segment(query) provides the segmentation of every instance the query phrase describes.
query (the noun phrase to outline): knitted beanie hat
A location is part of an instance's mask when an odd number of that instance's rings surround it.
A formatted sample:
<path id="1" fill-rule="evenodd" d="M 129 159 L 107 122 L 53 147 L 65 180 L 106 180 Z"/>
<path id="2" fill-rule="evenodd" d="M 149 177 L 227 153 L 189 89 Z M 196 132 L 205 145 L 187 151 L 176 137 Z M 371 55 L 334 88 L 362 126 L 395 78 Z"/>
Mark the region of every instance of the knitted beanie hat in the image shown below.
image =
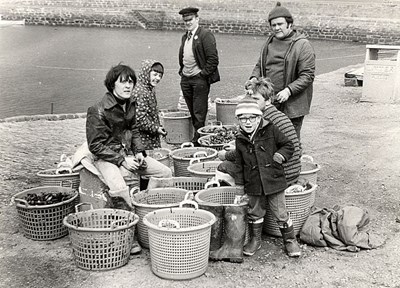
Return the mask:
<path id="1" fill-rule="evenodd" d="M 280 2 L 277 2 L 276 6 L 271 10 L 268 16 L 268 20 L 269 22 L 274 19 L 280 17 L 291 17 L 292 19 L 292 16 L 288 9 L 284 7 L 282 7 Z"/>
<path id="2" fill-rule="evenodd" d="M 257 101 L 250 97 L 248 96 L 246 96 L 237 104 L 235 112 L 235 116 L 237 116 L 243 114 L 247 114 L 262 115 L 262 112 L 259 107 Z"/>

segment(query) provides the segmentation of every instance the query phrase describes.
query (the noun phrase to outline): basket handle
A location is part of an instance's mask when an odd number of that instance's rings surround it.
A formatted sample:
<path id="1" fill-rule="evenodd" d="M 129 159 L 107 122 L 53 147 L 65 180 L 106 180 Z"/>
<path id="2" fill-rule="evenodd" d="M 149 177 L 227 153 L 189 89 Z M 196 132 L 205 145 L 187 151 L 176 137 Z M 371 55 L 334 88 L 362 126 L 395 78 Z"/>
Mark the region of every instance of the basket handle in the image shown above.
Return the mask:
<path id="1" fill-rule="evenodd" d="M 223 145 L 223 150 L 228 151 L 234 150 L 235 148 L 235 146 L 231 144 L 227 143 Z"/>
<path id="2" fill-rule="evenodd" d="M 204 158 L 200 156 L 203 155 L 205 157 L 207 157 L 207 155 L 206 151 L 197 151 L 199 152 L 196 152 L 193 154 L 193 158 Z"/>
<path id="3" fill-rule="evenodd" d="M 198 203 L 194 201 L 190 200 L 185 200 L 181 202 L 180 201 L 179 208 L 183 208 L 183 205 L 191 205 L 195 207 L 193 208 L 197 210 L 198 208 Z"/>
<path id="4" fill-rule="evenodd" d="M 27 207 L 29 206 L 28 202 L 24 199 L 14 198 L 13 196 L 13 202 L 20 202 L 19 204 L 22 204 L 26 206 Z M 17 204 L 19 203 L 15 203 Z"/>
<path id="5" fill-rule="evenodd" d="M 122 223 L 122 221 L 124 226 L 125 222 L 128 227 L 129 225 L 129 220 L 125 219 L 118 219 L 120 220 L 113 221 L 111 224 L 111 229 L 115 229 L 120 227 L 121 226 L 116 224 L 118 223 Z"/>
<path id="6" fill-rule="evenodd" d="M 216 187 L 220 187 L 220 185 L 219 181 L 213 180 L 208 182 L 205 184 L 205 185 L 204 189 L 208 189 L 208 188 L 216 186 Z"/>
<path id="7" fill-rule="evenodd" d="M 132 199 L 135 194 L 139 192 L 140 192 L 140 188 L 138 187 L 134 187 L 129 191 L 129 195 L 131 199 Z"/>
<path id="8" fill-rule="evenodd" d="M 75 210 L 77 214 L 79 211 L 80 206 L 86 205 L 90 205 L 90 209 L 88 210 L 93 210 L 93 206 L 92 203 L 84 202 L 82 203 L 78 203 L 80 204 L 75 205 Z"/>
<path id="9" fill-rule="evenodd" d="M 163 219 L 159 221 L 158 226 L 159 227 L 175 228 L 179 229 L 180 228 L 180 224 L 176 220 L 168 219 Z"/>
<path id="10" fill-rule="evenodd" d="M 312 163 L 314 163 L 314 160 L 312 156 L 308 155 L 302 155 L 301 157 L 301 161 Z"/>
<path id="11" fill-rule="evenodd" d="M 189 165 L 192 165 L 198 162 L 199 164 L 201 162 L 200 158 L 192 158 L 191 160 L 190 158 Z"/>
<path id="12" fill-rule="evenodd" d="M 185 142 L 181 144 L 181 148 L 190 147 L 194 147 L 194 144 L 191 142 Z"/>

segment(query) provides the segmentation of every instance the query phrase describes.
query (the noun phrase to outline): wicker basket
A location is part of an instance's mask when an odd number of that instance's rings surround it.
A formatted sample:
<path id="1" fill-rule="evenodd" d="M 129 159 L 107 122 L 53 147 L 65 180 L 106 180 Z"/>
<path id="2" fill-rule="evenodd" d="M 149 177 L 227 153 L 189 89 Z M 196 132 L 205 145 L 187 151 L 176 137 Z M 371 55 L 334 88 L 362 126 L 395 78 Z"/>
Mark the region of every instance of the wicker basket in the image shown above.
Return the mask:
<path id="1" fill-rule="evenodd" d="M 200 276 L 206 272 L 208 265 L 211 227 L 215 221 L 214 214 L 197 208 L 197 203 L 190 201 L 195 204 L 195 208 L 182 208 L 182 203 L 179 208 L 160 209 L 149 213 L 144 217 L 143 222 L 148 228 L 150 248 L 151 265 L 153 273 L 161 278 L 177 280 L 185 280 L 194 278 Z"/>
<path id="2" fill-rule="evenodd" d="M 229 144 L 232 140 L 228 141 L 224 143 L 215 144 L 211 144 L 211 137 L 215 136 L 215 134 L 210 134 L 212 135 L 207 135 L 203 136 L 198 139 L 198 143 L 203 147 L 213 148 L 214 149 L 218 151 L 223 150 L 225 146 Z"/>
<path id="3" fill-rule="evenodd" d="M 215 175 L 216 170 L 218 166 L 223 161 L 212 161 L 202 162 L 201 163 L 199 159 L 194 159 L 190 160 L 189 165 L 187 169 L 190 173 L 191 176 L 196 177 L 200 177 L 208 179 L 206 180 L 211 180 Z"/>
<path id="4" fill-rule="evenodd" d="M 68 230 L 63 224 L 63 218 L 69 214 L 74 212 L 74 207 L 78 200 L 78 192 L 69 188 L 57 186 L 43 186 L 22 191 L 13 196 L 12 200 L 16 206 L 18 217 L 23 229 L 24 236 L 33 240 L 51 240 L 60 238 L 65 236 L 68 234 Z M 49 193 L 51 192 L 60 192 L 66 194 L 72 195 L 72 198 L 58 203 L 47 205 L 30 205 L 24 200 L 26 195 L 32 193 L 40 194 L 43 193 Z"/>
<path id="5" fill-rule="evenodd" d="M 138 228 L 138 239 L 141 245 L 146 248 L 149 248 L 148 229 L 143 223 L 143 217 L 148 213 L 158 209 L 174 207 L 178 207 L 180 202 L 184 200 L 188 190 L 177 188 L 153 188 L 155 189 L 144 190 L 136 194 L 132 195 L 132 202 L 135 208 L 136 212 L 139 217 Z"/>
<path id="6" fill-rule="evenodd" d="M 199 203 L 200 208 L 209 211 L 214 211 L 214 206 L 226 206 L 233 205 L 236 196 L 242 196 L 244 193 L 243 187 L 232 186 L 220 187 L 218 183 L 216 187 L 211 187 L 215 182 L 209 182 L 206 186 L 204 190 L 199 191 L 195 196 L 195 201 Z M 223 219 L 218 219 L 215 221 L 221 221 L 221 225 L 213 227 L 213 235 L 220 235 L 219 243 L 212 243 L 211 250 L 215 250 L 221 247 L 225 239 L 223 230 L 224 230 Z M 250 237 L 249 232 L 248 225 L 246 225 L 246 229 L 244 245 L 249 241 Z"/>
<path id="7" fill-rule="evenodd" d="M 196 158 L 200 158 L 201 161 L 210 161 L 217 158 L 217 150 L 211 148 L 201 147 L 193 147 L 193 144 L 183 143 L 180 149 L 173 150 L 171 153 L 171 158 L 173 159 L 174 169 L 174 176 L 179 177 L 190 177 L 190 173 L 187 169 L 190 163 L 190 160 Z M 186 146 L 191 145 L 191 148 Z"/>
<path id="8" fill-rule="evenodd" d="M 146 150 L 147 155 L 155 159 L 168 167 L 170 167 L 170 156 L 171 150 L 166 148 L 156 148 L 152 150 Z"/>
<path id="9" fill-rule="evenodd" d="M 40 179 L 41 186 L 54 186 L 71 187 L 71 184 L 73 189 L 78 189 L 80 182 L 79 172 L 75 172 L 67 174 L 56 174 L 56 169 L 49 169 L 41 171 L 40 170 L 37 174 L 37 175 Z"/>
<path id="10" fill-rule="evenodd" d="M 137 215 L 129 211 L 117 209 L 91 209 L 91 210 L 73 213 L 64 218 L 63 224 L 69 229 L 70 239 L 73 251 L 74 260 L 77 267 L 87 270 L 94 270 L 101 271 L 114 269 L 122 266 L 128 263 L 133 240 L 134 240 L 134 230 L 139 218 Z"/>
<path id="11" fill-rule="evenodd" d="M 314 163 L 314 159 L 311 156 L 307 155 L 303 155 L 301 158 L 301 170 L 300 175 L 299 177 L 308 181 L 313 184 L 317 184 L 317 179 L 318 173 L 320 169 L 320 165 Z M 311 205 L 313 206 L 315 202 L 316 195 L 316 191 L 315 189 L 312 193 L 311 198 Z"/>
<path id="12" fill-rule="evenodd" d="M 230 130 L 238 131 L 239 129 L 237 125 L 232 125 L 234 124 L 228 125 L 222 125 L 222 123 L 218 121 L 216 123 L 199 128 L 197 131 L 201 137 L 202 136 L 203 136 L 215 134 L 219 131 Z M 207 132 L 209 131 L 215 131 L 213 132 Z"/>
<path id="13" fill-rule="evenodd" d="M 149 186 L 147 187 L 155 188 L 159 188 L 172 187 L 179 188 L 194 192 L 204 189 L 205 185 L 208 181 L 207 178 L 201 177 L 181 177 L 161 178 L 157 178 L 151 177 L 150 179 Z"/>
<path id="14" fill-rule="evenodd" d="M 300 193 L 285 194 L 286 201 L 286 205 L 290 218 L 293 222 L 294 229 L 296 236 L 300 231 L 307 218 L 309 217 L 311 210 L 312 194 L 315 193 L 317 186 L 316 184 L 311 184 L 311 188 Z M 267 234 L 279 237 L 282 237 L 279 227 L 270 210 L 267 205 L 267 211 L 264 220 L 263 231 Z"/>

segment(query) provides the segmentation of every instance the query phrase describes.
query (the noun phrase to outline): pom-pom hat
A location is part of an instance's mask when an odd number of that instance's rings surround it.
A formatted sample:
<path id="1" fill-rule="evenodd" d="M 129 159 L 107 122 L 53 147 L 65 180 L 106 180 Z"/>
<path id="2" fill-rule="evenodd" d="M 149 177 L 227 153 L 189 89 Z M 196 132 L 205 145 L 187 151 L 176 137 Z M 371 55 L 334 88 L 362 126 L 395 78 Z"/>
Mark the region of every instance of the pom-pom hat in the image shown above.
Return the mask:
<path id="1" fill-rule="evenodd" d="M 262 111 L 261 111 L 257 102 L 257 101 L 252 98 L 248 96 L 246 96 L 237 104 L 235 112 L 235 116 L 238 116 L 243 114 L 247 114 L 262 115 Z"/>
<path id="2" fill-rule="evenodd" d="M 293 18 L 291 14 L 288 9 L 282 6 L 280 2 L 277 2 L 276 6 L 271 10 L 268 16 L 268 20 L 269 22 L 274 19 L 280 17 L 288 17 Z"/>

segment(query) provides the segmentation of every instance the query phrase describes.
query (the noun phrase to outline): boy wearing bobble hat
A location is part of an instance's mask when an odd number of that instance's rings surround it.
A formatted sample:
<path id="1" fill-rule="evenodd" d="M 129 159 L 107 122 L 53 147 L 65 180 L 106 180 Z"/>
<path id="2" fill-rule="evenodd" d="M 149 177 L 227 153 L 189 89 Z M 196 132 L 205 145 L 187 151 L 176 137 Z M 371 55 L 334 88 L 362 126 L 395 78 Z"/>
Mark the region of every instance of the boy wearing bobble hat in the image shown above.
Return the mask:
<path id="1" fill-rule="evenodd" d="M 243 253 L 248 256 L 254 255 L 256 251 L 261 248 L 261 236 L 264 218 L 266 211 L 266 205 L 268 205 L 280 228 L 283 238 L 286 251 L 290 257 L 300 257 L 301 251 L 296 239 L 293 227 L 286 208 L 284 190 L 288 188 L 282 163 L 286 162 L 292 155 L 294 151 L 294 145 L 277 127 L 267 120 L 262 118 L 262 113 L 256 100 L 247 95 L 237 106 L 235 113 L 240 125 L 240 130 L 236 140 L 236 164 L 243 168 L 242 179 L 238 181 L 244 184 L 244 190 L 249 199 L 249 206 L 248 215 L 251 235 L 251 239 L 244 248 Z"/>

